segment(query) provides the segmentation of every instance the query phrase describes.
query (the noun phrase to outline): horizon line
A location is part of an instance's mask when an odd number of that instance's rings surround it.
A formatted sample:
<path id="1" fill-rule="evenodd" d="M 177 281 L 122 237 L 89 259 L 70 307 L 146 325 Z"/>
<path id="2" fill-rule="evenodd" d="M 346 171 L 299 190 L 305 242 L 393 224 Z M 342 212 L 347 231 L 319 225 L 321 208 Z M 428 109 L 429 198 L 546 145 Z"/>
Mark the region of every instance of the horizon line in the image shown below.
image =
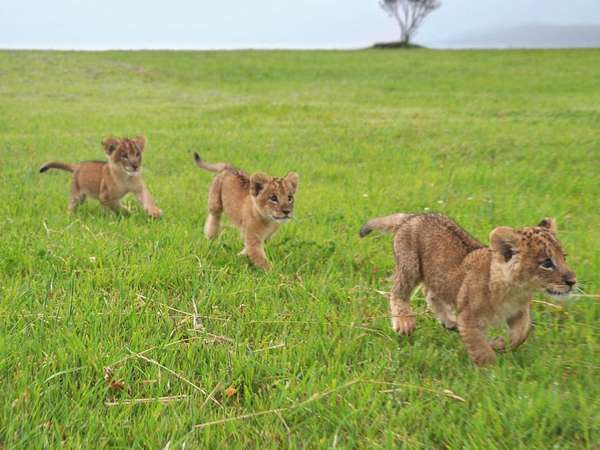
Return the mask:
<path id="1" fill-rule="evenodd" d="M 241 46 L 116 46 L 71 46 L 67 45 L 47 46 L 16 46 L 0 44 L 0 51 L 58 51 L 91 52 L 132 51 L 204 51 L 208 52 L 217 51 L 355 51 L 375 49 L 373 44 L 362 46 L 264 46 L 259 45 Z M 551 44 L 547 45 L 521 45 L 499 44 L 495 45 L 485 44 L 473 44 L 469 45 L 459 44 L 445 44 L 432 42 L 428 44 L 418 44 L 422 50 L 549 50 L 572 49 L 596 49 L 600 48 L 597 43 L 570 45 Z"/>

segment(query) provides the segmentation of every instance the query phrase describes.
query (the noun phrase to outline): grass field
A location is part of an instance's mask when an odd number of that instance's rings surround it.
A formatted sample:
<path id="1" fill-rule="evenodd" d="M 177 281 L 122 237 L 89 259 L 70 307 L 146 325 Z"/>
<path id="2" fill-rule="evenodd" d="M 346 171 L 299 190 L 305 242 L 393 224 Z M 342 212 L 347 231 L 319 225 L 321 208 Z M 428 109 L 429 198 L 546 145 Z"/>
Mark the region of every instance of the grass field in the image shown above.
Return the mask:
<path id="1" fill-rule="evenodd" d="M 591 296 L 553 304 L 540 295 L 534 304 L 534 332 L 518 351 L 501 356 L 496 367 L 477 371 L 471 364 L 457 334 L 444 331 L 426 309 L 421 295 L 416 293 L 417 331 L 409 339 L 396 336 L 389 327 L 387 299 L 393 265 L 389 235 L 359 240 L 358 227 L 369 217 L 401 211 L 439 211 L 450 215 L 484 242 L 495 225 L 528 226 L 549 215 L 557 217 L 560 236 L 586 295 L 600 291 L 600 51 L 488 51 L 449 52 L 420 50 L 407 52 L 368 51 L 352 52 L 0 52 L 0 448 L 82 447 L 257 448 L 598 448 L 600 437 L 600 302 Z M 208 161 L 228 161 L 247 170 L 283 174 L 292 169 L 301 174 L 295 221 L 283 227 L 266 248 L 275 270 L 261 274 L 236 254 L 241 248 L 240 234 L 228 226 L 218 242 L 208 243 L 201 234 L 210 175 L 195 168 L 191 152 L 199 150 Z M 63 172 L 37 173 L 40 164 L 52 158 L 72 162 L 103 157 L 100 140 L 110 134 L 147 136 L 144 178 L 165 216 L 159 221 L 147 219 L 132 197 L 125 201 L 135 212 L 126 219 L 104 214 L 97 202 L 87 202 L 74 217 L 66 214 L 70 175 Z"/>

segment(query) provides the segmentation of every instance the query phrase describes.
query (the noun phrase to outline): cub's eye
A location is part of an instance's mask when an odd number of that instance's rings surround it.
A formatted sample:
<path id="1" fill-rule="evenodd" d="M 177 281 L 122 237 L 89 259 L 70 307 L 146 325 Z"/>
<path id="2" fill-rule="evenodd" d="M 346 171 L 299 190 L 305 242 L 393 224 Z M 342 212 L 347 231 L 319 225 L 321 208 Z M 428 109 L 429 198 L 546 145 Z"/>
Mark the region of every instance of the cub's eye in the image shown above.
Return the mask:
<path id="1" fill-rule="evenodd" d="M 278 199 L 276 195 L 274 194 L 269 197 L 270 202 L 271 201 L 277 203 L 278 201 Z"/>
<path id="2" fill-rule="evenodd" d="M 291 195 L 288 196 L 288 201 L 291 202 L 295 201 L 294 200 L 293 196 Z"/>
<path id="3" fill-rule="evenodd" d="M 553 269 L 554 267 L 554 265 L 551 259 L 545 259 L 540 265 L 542 268 L 547 269 Z"/>

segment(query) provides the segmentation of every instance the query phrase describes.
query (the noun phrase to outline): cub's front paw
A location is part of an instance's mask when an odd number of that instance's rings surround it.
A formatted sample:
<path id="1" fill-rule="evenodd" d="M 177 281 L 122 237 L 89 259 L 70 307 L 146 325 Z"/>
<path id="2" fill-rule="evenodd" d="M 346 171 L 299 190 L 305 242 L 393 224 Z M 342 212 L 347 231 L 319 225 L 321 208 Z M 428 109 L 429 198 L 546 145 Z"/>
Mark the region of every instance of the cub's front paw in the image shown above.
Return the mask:
<path id="1" fill-rule="evenodd" d="M 266 259 L 258 258 L 254 258 L 250 255 L 249 254 L 251 262 L 255 268 L 265 271 L 270 271 L 271 269 L 271 264 Z"/>
<path id="2" fill-rule="evenodd" d="M 149 208 L 147 211 L 148 215 L 153 218 L 160 218 L 162 215 L 162 210 L 161 210 L 157 208 Z"/>
<path id="3" fill-rule="evenodd" d="M 256 264 L 256 266 L 266 272 L 270 271 L 272 267 L 270 263 L 267 261 L 264 262 L 259 264 Z"/>
<path id="4" fill-rule="evenodd" d="M 490 345 L 495 351 L 502 352 L 506 351 L 506 343 L 504 339 L 505 338 L 498 337 L 488 342 Z"/>
<path id="5" fill-rule="evenodd" d="M 496 363 L 496 354 L 491 350 L 488 352 L 479 352 L 473 355 L 472 356 L 472 360 L 477 366 L 482 367 L 492 365 Z"/>
<path id="6" fill-rule="evenodd" d="M 397 316 L 392 316 L 392 327 L 395 332 L 402 334 L 408 335 L 412 333 L 416 327 L 416 320 L 414 316 L 410 315 L 399 315 Z"/>

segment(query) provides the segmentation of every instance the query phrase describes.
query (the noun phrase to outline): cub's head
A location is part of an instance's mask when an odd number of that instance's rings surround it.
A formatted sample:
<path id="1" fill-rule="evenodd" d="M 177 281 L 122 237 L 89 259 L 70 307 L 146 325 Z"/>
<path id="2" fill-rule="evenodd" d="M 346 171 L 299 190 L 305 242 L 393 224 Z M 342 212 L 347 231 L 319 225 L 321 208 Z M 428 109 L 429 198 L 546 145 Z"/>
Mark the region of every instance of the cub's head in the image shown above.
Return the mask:
<path id="1" fill-rule="evenodd" d="M 263 173 L 258 172 L 253 174 L 250 178 L 250 193 L 254 200 L 257 210 L 264 219 L 271 221 L 284 222 L 292 218 L 295 194 L 298 186 L 299 176 L 294 172 L 290 172 L 284 177 L 271 177 Z"/>
<path id="2" fill-rule="evenodd" d="M 536 226 L 517 230 L 507 227 L 499 227 L 492 231 L 490 237 L 491 247 L 496 263 L 503 264 L 510 272 L 511 279 L 517 283 L 541 290 L 553 296 L 564 296 L 570 294 L 576 282 L 576 275 L 566 264 L 566 256 L 556 235 L 556 224 L 554 219 L 546 218 Z"/>
<path id="3" fill-rule="evenodd" d="M 146 144 L 146 140 L 143 136 L 139 136 L 132 139 L 128 138 L 119 139 L 110 137 L 101 142 L 109 159 L 109 162 L 123 170 L 129 175 L 136 175 L 141 168 L 143 151 Z"/>

